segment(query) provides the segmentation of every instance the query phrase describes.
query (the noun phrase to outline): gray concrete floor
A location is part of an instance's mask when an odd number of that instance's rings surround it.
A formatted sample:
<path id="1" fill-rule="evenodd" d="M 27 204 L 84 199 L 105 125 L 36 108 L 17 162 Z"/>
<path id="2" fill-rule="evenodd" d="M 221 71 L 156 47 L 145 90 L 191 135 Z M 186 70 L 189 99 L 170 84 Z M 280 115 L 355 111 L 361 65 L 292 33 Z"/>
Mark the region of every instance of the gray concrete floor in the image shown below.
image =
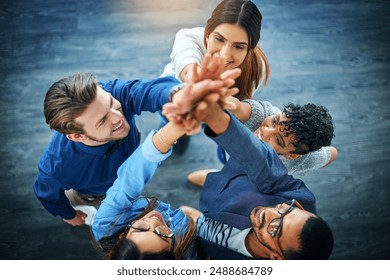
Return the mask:
<path id="1" fill-rule="evenodd" d="M 101 80 L 117 78 L 125 79 L 152 78 L 159 76 L 168 60 L 175 33 L 179 28 L 202 26 L 219 0 L 173 0 L 157 1 L 151 0 L 87 1 L 0 0 L 0 105 L 1 111 L 0 134 L 0 259 L 39 259 L 102 259 L 93 247 L 88 227 L 72 227 L 45 211 L 33 193 L 32 183 L 37 173 L 37 162 L 52 133 L 45 124 L 42 111 L 44 94 L 54 81 L 77 72 L 91 71 Z M 267 88 L 256 93 L 256 98 L 268 100 L 281 107 L 288 102 L 299 103 L 313 102 L 325 105 L 333 115 L 336 127 L 336 137 L 333 143 L 339 150 L 339 157 L 334 164 L 312 175 L 302 178 L 317 196 L 319 213 L 332 227 L 335 237 L 335 248 L 331 259 L 390 259 L 389 143 L 390 113 L 389 109 L 390 45 L 388 1 L 280 0 L 255 1 L 264 15 L 260 44 L 270 60 L 271 77 Z M 185 154 L 174 156 L 163 163 L 147 189 L 147 193 L 154 194 L 176 206 L 184 204 L 197 207 L 200 191 L 186 183 L 186 174 L 199 168 L 220 167 L 215 151 L 215 144 L 200 133 L 193 137 Z M 139 127 L 144 134 L 158 125 L 158 119 L 153 114 L 144 114 L 139 119 Z"/>

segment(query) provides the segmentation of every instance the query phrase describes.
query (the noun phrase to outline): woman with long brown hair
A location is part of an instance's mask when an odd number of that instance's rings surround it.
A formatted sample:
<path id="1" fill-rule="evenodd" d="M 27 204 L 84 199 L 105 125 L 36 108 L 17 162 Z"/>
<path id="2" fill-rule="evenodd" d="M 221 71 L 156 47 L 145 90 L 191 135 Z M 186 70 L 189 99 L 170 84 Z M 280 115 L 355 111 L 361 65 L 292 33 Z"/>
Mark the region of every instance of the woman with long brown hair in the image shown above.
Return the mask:
<path id="1" fill-rule="evenodd" d="M 193 69 L 194 64 L 202 65 L 201 64 L 206 54 L 217 54 L 226 60 L 225 70 L 240 68 L 242 73 L 236 80 L 236 85 L 239 91 L 234 97 L 241 101 L 245 99 L 252 99 L 254 91 L 258 88 L 260 84 L 266 85 L 270 74 L 270 69 L 267 58 L 259 45 L 262 17 L 261 12 L 252 1 L 238 0 L 222 0 L 213 11 L 211 16 L 208 20 L 205 27 L 197 27 L 189 29 L 182 29 L 177 32 L 170 57 L 171 57 L 171 63 L 167 64 L 161 76 L 173 76 L 185 83 L 192 81 L 194 76 Z M 186 136 L 179 140 L 176 151 L 180 154 L 184 152 L 188 146 L 190 137 Z M 219 155 L 223 156 L 224 152 L 219 150 Z M 160 121 L 165 122 L 164 117 Z"/>

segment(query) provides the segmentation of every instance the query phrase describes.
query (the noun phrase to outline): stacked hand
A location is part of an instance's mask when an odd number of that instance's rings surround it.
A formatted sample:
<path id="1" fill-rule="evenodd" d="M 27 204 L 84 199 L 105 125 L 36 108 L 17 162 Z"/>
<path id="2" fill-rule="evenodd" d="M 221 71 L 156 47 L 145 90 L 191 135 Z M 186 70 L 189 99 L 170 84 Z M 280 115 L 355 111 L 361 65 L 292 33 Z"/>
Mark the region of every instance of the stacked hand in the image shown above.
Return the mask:
<path id="1" fill-rule="evenodd" d="M 162 112 L 169 121 L 174 123 L 189 135 L 199 132 L 201 127 L 201 123 L 210 113 L 211 108 L 217 109 L 216 105 L 221 109 L 234 109 L 236 105 L 228 100 L 228 97 L 238 93 L 238 89 L 234 87 L 235 80 L 241 73 L 240 69 L 227 70 L 223 73 L 224 65 L 224 60 L 218 56 L 205 55 L 200 71 L 195 63 L 194 68 L 194 78 L 188 85 L 174 95 L 171 102 L 164 105 Z"/>

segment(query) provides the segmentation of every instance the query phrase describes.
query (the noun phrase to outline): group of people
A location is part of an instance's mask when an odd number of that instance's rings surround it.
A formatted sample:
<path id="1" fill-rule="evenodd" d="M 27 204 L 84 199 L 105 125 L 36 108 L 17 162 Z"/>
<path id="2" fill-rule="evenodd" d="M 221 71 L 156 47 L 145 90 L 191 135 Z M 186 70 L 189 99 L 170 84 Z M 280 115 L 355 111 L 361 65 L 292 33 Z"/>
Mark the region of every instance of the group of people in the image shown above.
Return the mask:
<path id="1" fill-rule="evenodd" d="M 334 134 L 333 120 L 325 107 L 313 104 L 297 105 L 290 103 L 282 110 L 265 101 L 253 100 L 253 93 L 261 84 L 266 85 L 270 73 L 267 59 L 259 46 L 262 15 L 254 2 L 243 0 L 223 0 L 214 10 L 205 28 L 184 29 L 177 32 L 170 61 L 161 77 L 150 80 L 114 80 L 99 82 L 91 73 L 79 73 L 55 82 L 47 91 L 44 102 L 44 113 L 47 123 L 55 132 L 39 163 L 39 172 L 33 186 L 36 195 L 48 212 L 74 226 L 84 225 L 88 216 L 79 206 L 86 205 L 97 209 L 92 225 L 93 239 L 108 259 L 328 259 L 333 249 L 333 234 L 327 223 L 317 215 L 315 197 L 303 181 L 292 176 L 304 174 L 326 166 L 337 158 L 337 150 L 330 145 Z M 186 206 L 175 209 L 166 201 L 144 196 L 143 190 L 163 160 L 171 155 L 176 143 L 201 130 L 217 144 L 219 155 L 224 154 L 222 169 L 199 170 L 189 175 L 188 180 L 202 188 L 198 209 Z M 135 120 L 144 110 L 159 114 L 163 120 L 160 127 L 150 132 L 142 144 Z"/>

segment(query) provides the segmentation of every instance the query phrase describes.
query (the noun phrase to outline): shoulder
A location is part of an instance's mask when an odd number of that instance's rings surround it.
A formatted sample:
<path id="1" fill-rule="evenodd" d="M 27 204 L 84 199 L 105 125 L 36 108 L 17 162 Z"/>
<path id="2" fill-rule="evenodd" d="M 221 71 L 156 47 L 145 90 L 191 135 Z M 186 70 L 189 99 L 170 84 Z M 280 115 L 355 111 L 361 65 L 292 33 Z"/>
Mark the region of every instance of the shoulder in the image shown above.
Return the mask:
<path id="1" fill-rule="evenodd" d="M 195 27 L 193 28 L 184 28 L 179 30 L 176 34 L 176 36 L 181 36 L 190 35 L 199 36 L 199 35 L 203 36 L 204 34 L 205 28 L 203 27 Z"/>
<path id="2" fill-rule="evenodd" d="M 187 40 L 196 41 L 198 44 L 203 45 L 204 29 L 203 27 L 197 27 L 193 28 L 187 28 L 181 29 L 176 33 L 175 40 L 177 44 L 179 42 L 177 41 Z"/>

